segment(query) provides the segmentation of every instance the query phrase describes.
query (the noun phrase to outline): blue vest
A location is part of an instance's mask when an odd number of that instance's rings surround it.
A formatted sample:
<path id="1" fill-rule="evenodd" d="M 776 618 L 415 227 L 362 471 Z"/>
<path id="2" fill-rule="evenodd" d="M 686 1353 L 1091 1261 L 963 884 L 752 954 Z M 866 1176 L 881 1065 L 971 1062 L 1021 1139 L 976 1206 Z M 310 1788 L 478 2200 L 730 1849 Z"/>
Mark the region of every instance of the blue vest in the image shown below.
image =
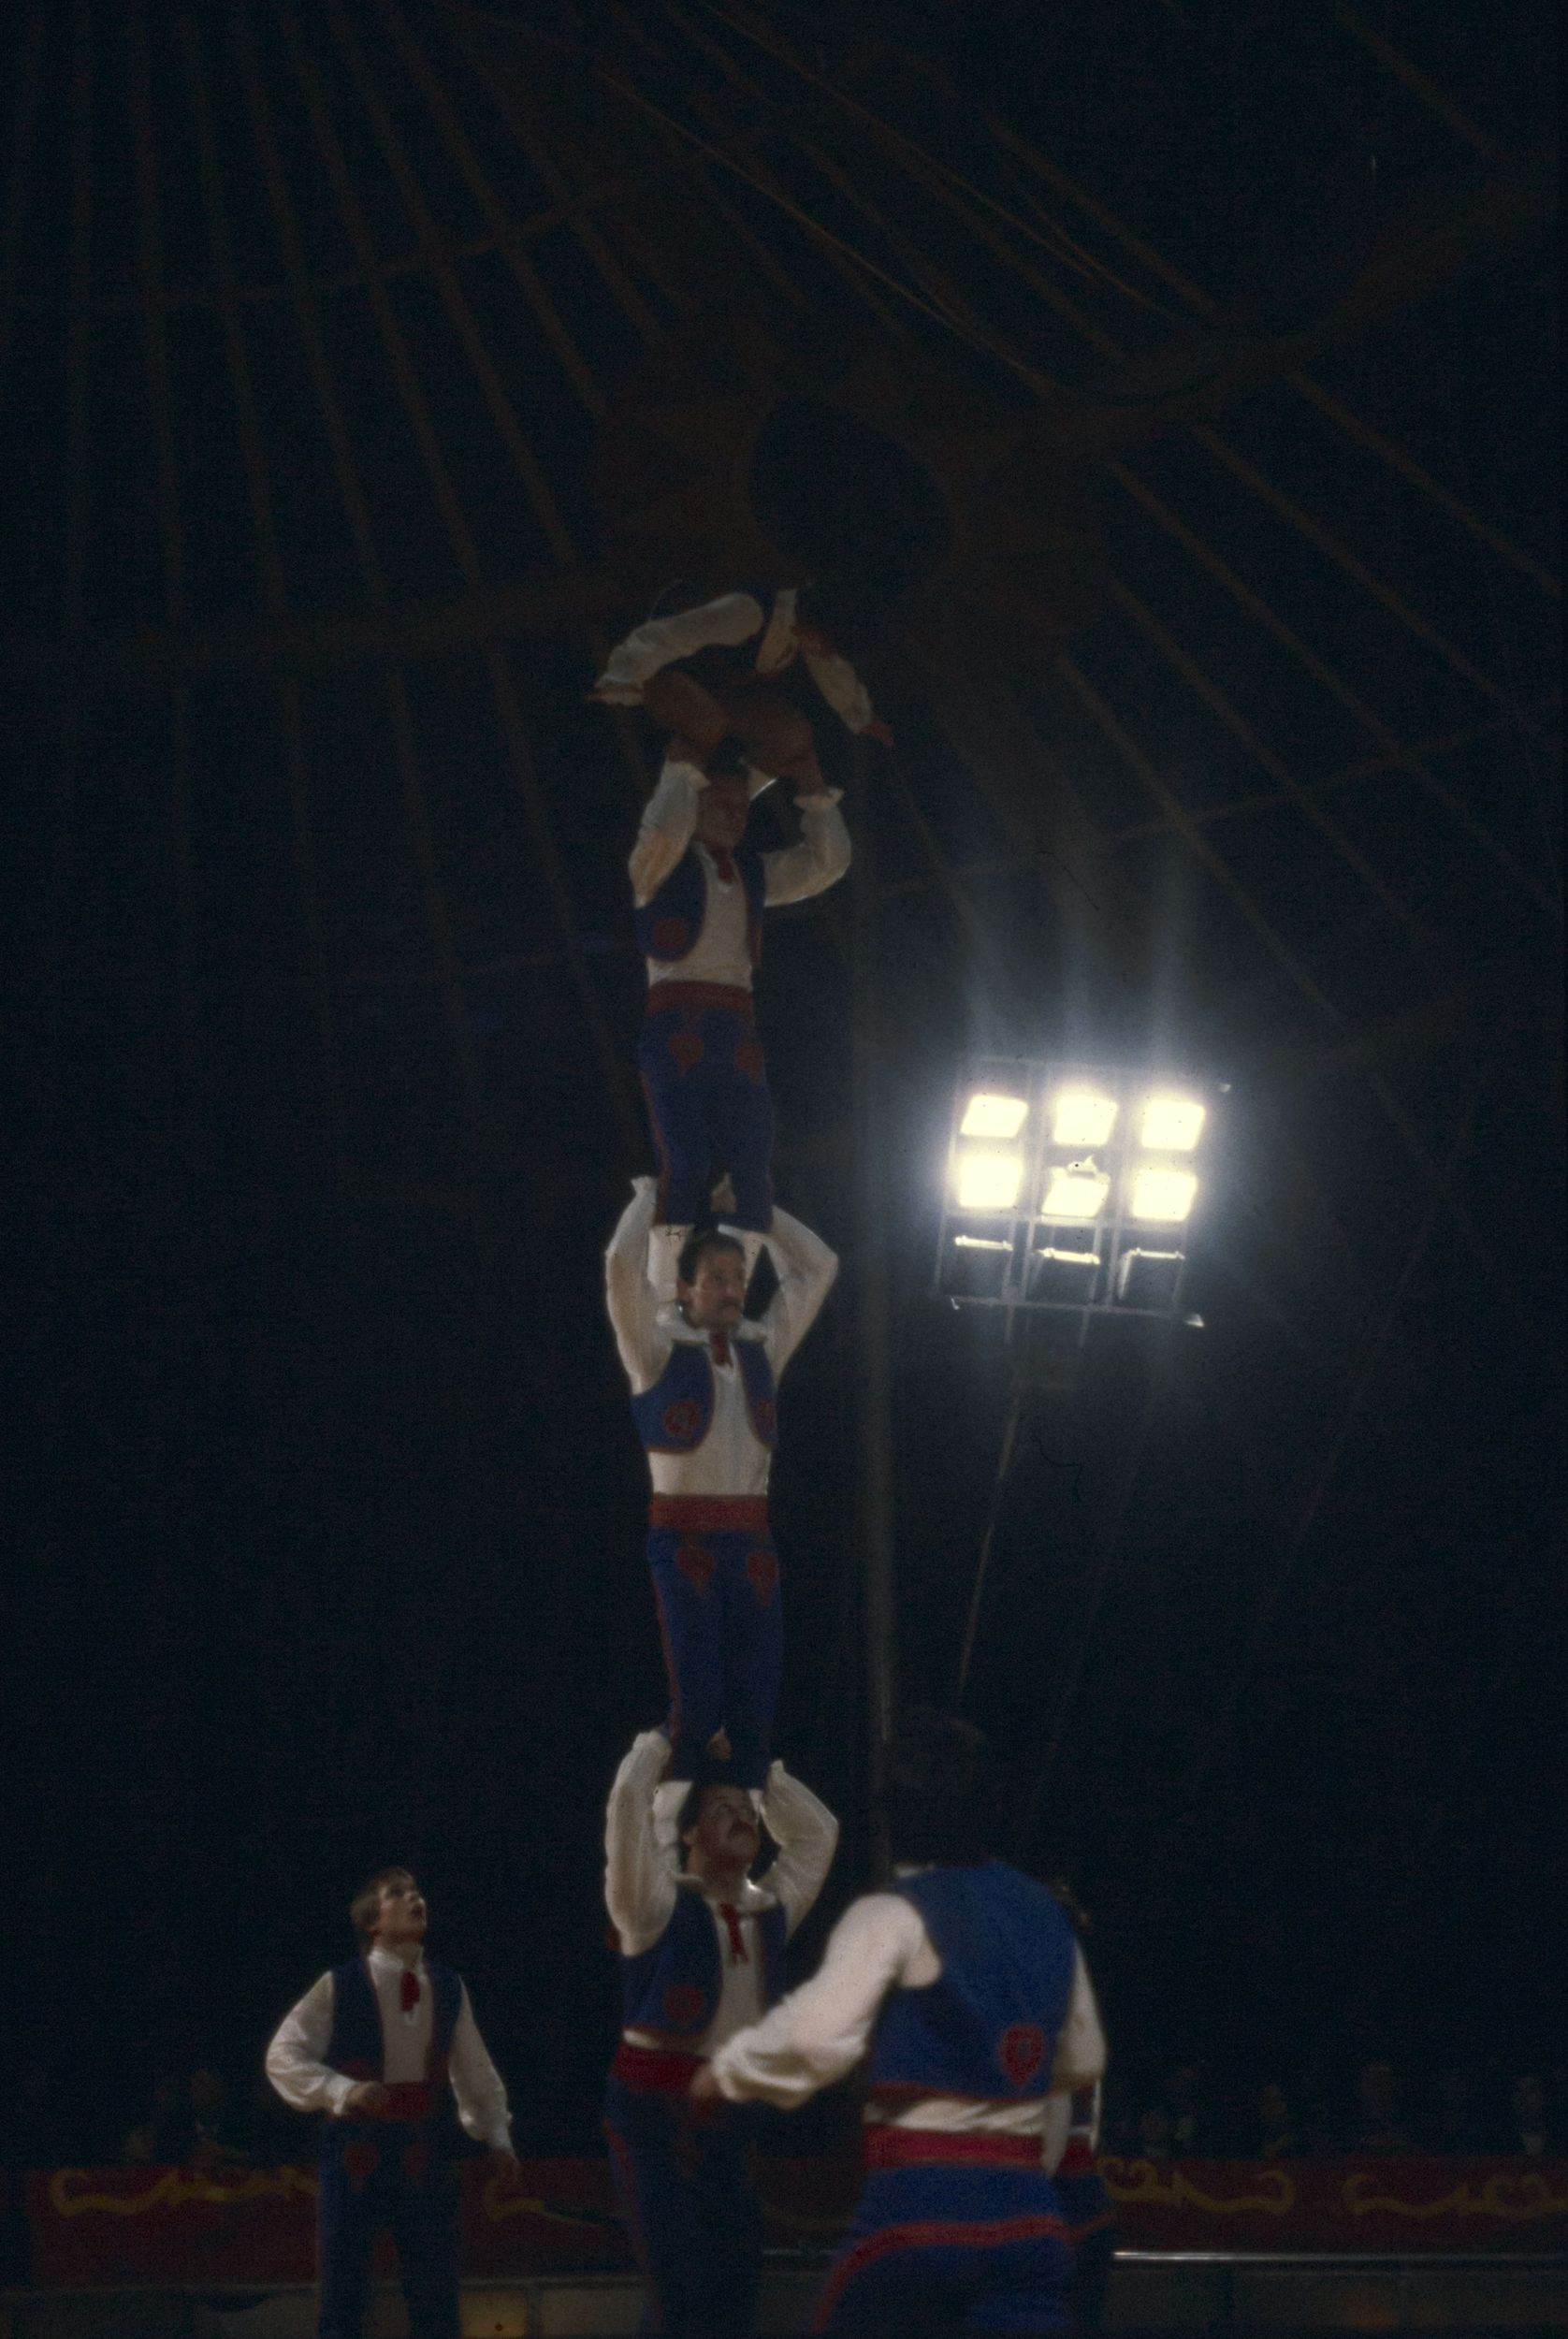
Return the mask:
<path id="1" fill-rule="evenodd" d="M 715 1400 L 714 1370 L 706 1342 L 676 1340 L 663 1372 L 649 1389 L 630 1401 L 642 1445 L 648 1452 L 690 1453 L 703 1444 L 712 1424 Z M 737 1361 L 751 1427 L 760 1443 L 771 1450 L 777 1446 L 776 1383 L 762 1341 L 737 1337 L 730 1344 Z"/>
<path id="2" fill-rule="evenodd" d="M 699 1890 L 680 1887 L 669 1924 L 658 1940 L 640 1954 L 621 1957 L 625 2027 L 669 2035 L 675 2041 L 700 2037 L 715 2018 L 721 1988 L 719 1948 L 712 1909 Z M 759 1914 L 756 1929 L 762 1954 L 763 2007 L 772 2007 L 783 1994 L 787 1916 L 777 1903 Z"/>
<path id="3" fill-rule="evenodd" d="M 384 2076 L 385 2041 L 379 2004 L 365 1959 L 356 1958 L 333 1970 L 333 2027 L 324 2060 L 328 2067 L 359 2081 L 381 2081 Z M 461 1980 L 453 1969 L 427 1958 L 426 1969 L 433 1998 L 431 2031 L 426 2074 L 427 2082 L 437 2088 L 445 2086 L 452 2037 L 461 2002 Z"/>
<path id="4" fill-rule="evenodd" d="M 893 1887 L 918 1909 L 943 1970 L 929 1987 L 901 1988 L 890 1998 L 878 2023 L 868 2067 L 873 2092 L 919 2095 L 942 2094 L 1006 2101 L 1036 2099 L 1049 2091 L 1057 2039 L 1068 2006 L 1076 1955 L 1075 1936 L 1055 1900 L 1044 1887 L 999 1861 L 980 1867 L 938 1868 L 899 1881 Z"/>
<path id="5" fill-rule="evenodd" d="M 663 965 L 673 965 L 689 955 L 699 939 L 708 913 L 706 872 L 697 851 L 692 845 L 648 903 L 633 909 L 637 947 L 644 956 Z M 762 923 L 765 892 L 765 873 L 762 852 L 742 844 L 732 856 L 747 894 L 749 955 L 754 966 L 761 960 Z"/>

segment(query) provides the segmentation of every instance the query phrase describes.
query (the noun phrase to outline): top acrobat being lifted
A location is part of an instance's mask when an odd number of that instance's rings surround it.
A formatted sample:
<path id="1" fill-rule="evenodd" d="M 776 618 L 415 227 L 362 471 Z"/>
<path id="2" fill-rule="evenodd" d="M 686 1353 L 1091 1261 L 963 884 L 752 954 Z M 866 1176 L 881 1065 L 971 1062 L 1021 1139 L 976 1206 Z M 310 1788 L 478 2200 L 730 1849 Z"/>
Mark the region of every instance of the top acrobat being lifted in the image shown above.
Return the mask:
<path id="1" fill-rule="evenodd" d="M 612 653 L 591 695 L 610 705 L 641 704 L 672 735 L 658 787 L 647 804 L 630 863 L 639 943 L 647 961 L 649 997 L 638 1054 L 661 1170 L 648 1271 L 660 1298 L 673 1299 L 679 1251 L 702 1210 L 719 1160 L 729 1171 L 748 1276 L 772 1216 L 773 1109 L 754 1022 L 751 972 L 760 955 L 762 909 L 810 897 L 837 882 L 851 858 L 836 792 L 826 786 L 796 678 L 803 672 L 852 732 L 892 743 L 856 674 L 822 632 L 800 618 L 794 588 L 762 595 L 735 590 L 710 601 L 676 586 Z M 791 780 L 801 820 L 801 843 L 764 854 L 744 844 L 750 798 L 780 777 Z"/>

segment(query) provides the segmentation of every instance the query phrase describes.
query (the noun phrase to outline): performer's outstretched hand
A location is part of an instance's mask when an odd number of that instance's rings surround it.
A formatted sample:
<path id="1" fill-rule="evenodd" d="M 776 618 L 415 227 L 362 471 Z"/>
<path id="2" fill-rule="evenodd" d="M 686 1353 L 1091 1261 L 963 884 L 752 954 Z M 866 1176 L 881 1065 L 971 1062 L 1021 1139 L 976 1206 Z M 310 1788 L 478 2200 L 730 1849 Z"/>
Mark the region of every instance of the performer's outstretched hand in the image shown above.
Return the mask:
<path id="1" fill-rule="evenodd" d="M 879 716 L 864 725 L 860 735 L 877 741 L 879 745 L 891 748 L 893 744 L 893 736 L 889 725 Z"/>
<path id="2" fill-rule="evenodd" d="M 692 2100 L 700 2102 L 714 2102 L 721 2099 L 721 2090 L 710 2063 L 704 2060 L 699 2066 L 690 2084 L 688 2093 Z"/>
<path id="3" fill-rule="evenodd" d="M 343 2100 L 342 2113 L 371 2118 L 379 2117 L 387 2110 L 391 2101 L 390 2090 L 383 2083 L 371 2081 L 356 2082 Z"/>
<path id="4" fill-rule="evenodd" d="M 711 1206 L 715 1212 L 729 1214 L 733 1213 L 736 1207 L 736 1199 L 732 1180 L 727 1172 L 712 1188 L 710 1198 Z"/>

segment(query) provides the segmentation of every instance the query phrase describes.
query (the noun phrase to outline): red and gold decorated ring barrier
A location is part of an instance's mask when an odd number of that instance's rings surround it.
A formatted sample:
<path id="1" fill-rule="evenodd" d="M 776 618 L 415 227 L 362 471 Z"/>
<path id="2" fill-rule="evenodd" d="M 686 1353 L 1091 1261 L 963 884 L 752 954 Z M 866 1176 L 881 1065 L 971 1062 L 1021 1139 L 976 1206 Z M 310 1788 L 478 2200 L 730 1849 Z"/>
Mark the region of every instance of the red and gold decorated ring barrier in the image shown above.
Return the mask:
<path id="1" fill-rule="evenodd" d="M 1109 2157 L 1098 2164 L 1117 2207 L 1118 2240 L 1125 2248 L 1289 2253 L 1549 2252 L 1568 2247 L 1568 2160 L 1346 2157 L 1291 2161 L 1189 2160 L 1170 2162 Z M 190 2170 L 123 2167 L 30 2172 L 25 2185 L 34 2281 L 42 2288 L 307 2282 L 313 2276 L 316 2182 L 313 2171 L 294 2167 L 206 2174 Z M 486 2160 L 466 2161 L 461 2172 L 464 2272 L 477 2277 L 626 2268 L 632 2260 L 616 2216 L 607 2164 L 594 2157 L 524 2161 L 515 2192 L 499 2187 Z M 777 2244 L 832 2245 L 860 2190 L 858 2162 L 769 2158 L 758 2168 L 770 2239 Z"/>

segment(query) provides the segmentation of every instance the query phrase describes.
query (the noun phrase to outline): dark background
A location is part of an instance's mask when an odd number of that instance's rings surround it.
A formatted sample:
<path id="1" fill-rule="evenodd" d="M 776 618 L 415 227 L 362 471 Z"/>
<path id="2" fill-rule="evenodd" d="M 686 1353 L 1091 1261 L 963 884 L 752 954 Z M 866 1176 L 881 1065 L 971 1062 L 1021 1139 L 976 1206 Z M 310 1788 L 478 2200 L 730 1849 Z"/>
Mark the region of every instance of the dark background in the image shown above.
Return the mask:
<path id="1" fill-rule="evenodd" d="M 750 315 L 791 345 L 791 379 L 752 469 L 759 511 L 833 601 L 899 747 L 825 742 L 864 851 L 827 910 L 773 919 L 760 983 L 781 1134 L 780 1197 L 846 1257 L 828 1312 L 791 1372 L 776 1525 L 785 1560 L 789 1762 L 844 1814 L 846 1841 L 806 1954 L 865 1881 L 856 1183 L 872 1142 L 893 1275 L 900 1696 L 950 1698 L 1006 1403 L 1007 1362 L 991 1321 L 930 1296 L 931 1253 L 951 1087 L 965 1050 L 1057 1047 L 1229 1082 L 1191 1303 L 1207 1326 L 1147 1359 L 1096 1358 L 1074 1399 L 1032 1406 L 1007 1489 L 965 1707 L 995 1735 L 1013 1788 L 1011 1845 L 1066 1866 L 1096 1917 L 1093 1962 L 1125 2074 L 1183 2054 L 1219 2071 L 1561 2059 L 1563 1702 L 1554 256 L 1549 12 L 1372 10 L 1403 73 L 1327 7 L 24 9 L 5 36 L 8 929 L 19 1306 L 7 1576 L 7 2064 L 30 2069 L 22 2150 L 113 2151 L 156 2066 L 213 2058 L 248 2090 L 269 2029 L 322 1965 L 345 1953 L 347 1900 L 363 1871 L 409 1859 L 537 2145 L 591 2144 L 615 1990 L 602 1944 L 602 1799 L 623 1746 L 661 1702 L 639 1460 L 603 1316 L 598 1257 L 629 1179 L 648 1165 L 630 1068 L 640 988 L 622 878 L 656 743 L 583 702 L 599 653 L 691 530 L 628 537 L 628 512 L 663 490 L 625 416 L 655 404 L 671 345 L 687 382 L 731 390 Z M 881 347 L 891 418 L 907 383 L 1024 434 L 1012 583 L 963 566 L 936 493 L 891 437 L 834 407 L 834 343 Z M 994 207 L 980 214 L 1056 292 L 1014 271 L 842 102 L 887 121 Z M 1050 156 L 1209 304 L 1192 301 L 1034 174 L 1004 134 Z M 1124 487 L 1117 464 L 1306 642 L 1314 673 Z M 1443 486 L 1446 507 L 1292 386 L 1300 369 Z M 1118 588 L 1221 684 L 1272 769 L 1162 655 Z M 853 1004 L 871 1001 L 881 1082 L 876 1129 L 856 1114 Z M 1280 497 L 1416 613 L 1426 635 L 1312 542 Z M 1187 428 L 1212 428 L 1274 490 L 1249 487 Z"/>

